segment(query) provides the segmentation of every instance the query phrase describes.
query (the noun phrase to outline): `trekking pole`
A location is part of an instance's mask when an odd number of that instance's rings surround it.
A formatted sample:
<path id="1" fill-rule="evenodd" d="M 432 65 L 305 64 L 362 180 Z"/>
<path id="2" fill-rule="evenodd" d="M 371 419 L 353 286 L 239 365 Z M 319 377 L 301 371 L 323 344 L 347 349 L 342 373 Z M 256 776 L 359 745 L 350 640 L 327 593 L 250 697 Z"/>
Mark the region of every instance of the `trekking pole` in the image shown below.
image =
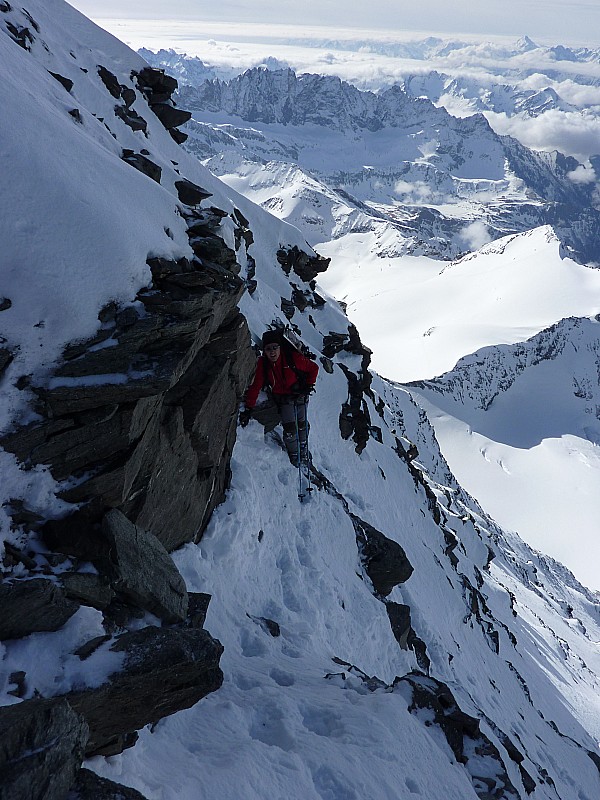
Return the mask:
<path id="1" fill-rule="evenodd" d="M 308 483 L 307 488 L 307 492 L 310 494 L 313 490 L 311 483 L 311 463 L 310 459 L 309 438 L 308 408 L 308 396 L 304 400 L 305 409 L 306 443 L 306 458 L 307 480 Z"/>
<path id="2" fill-rule="evenodd" d="M 297 452 L 298 472 L 298 479 L 299 483 L 298 494 L 299 499 L 302 500 L 304 496 L 302 489 L 302 481 L 301 458 L 300 440 L 299 436 L 298 417 L 298 412 L 297 401 L 298 400 L 294 399 L 294 410 L 295 416 L 296 436 Z"/>

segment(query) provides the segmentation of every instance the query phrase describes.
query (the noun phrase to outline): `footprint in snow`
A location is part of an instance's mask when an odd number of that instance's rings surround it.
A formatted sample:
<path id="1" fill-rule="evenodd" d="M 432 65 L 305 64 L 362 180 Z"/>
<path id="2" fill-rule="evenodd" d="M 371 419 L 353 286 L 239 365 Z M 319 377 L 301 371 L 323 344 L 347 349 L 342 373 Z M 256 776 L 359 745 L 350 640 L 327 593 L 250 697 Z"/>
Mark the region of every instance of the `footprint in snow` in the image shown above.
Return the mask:
<path id="1" fill-rule="evenodd" d="M 255 657 L 267 655 L 267 649 L 263 641 L 255 633 L 244 630 L 241 637 L 241 644 L 242 652 L 245 657 Z"/>
<path id="2" fill-rule="evenodd" d="M 288 687 L 294 685 L 295 679 L 292 674 L 285 671 L 277 668 L 272 668 L 269 673 L 270 677 L 280 686 L 284 687 Z"/>

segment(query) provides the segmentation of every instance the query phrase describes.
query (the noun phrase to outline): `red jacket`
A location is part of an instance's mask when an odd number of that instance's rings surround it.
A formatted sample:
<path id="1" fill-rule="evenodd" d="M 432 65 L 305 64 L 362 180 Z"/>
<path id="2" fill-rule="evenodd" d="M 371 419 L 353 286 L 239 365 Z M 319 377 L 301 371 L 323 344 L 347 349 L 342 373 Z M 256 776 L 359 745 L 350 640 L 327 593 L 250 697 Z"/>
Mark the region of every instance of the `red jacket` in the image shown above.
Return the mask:
<path id="1" fill-rule="evenodd" d="M 265 357 L 259 358 L 253 380 L 246 393 L 245 404 L 247 408 L 253 408 L 260 392 L 263 387 L 270 386 L 273 394 L 281 396 L 293 394 L 293 387 L 298 381 L 298 376 L 294 370 L 288 363 L 288 356 L 281 349 L 279 359 L 273 364 Z M 291 351 L 289 355 L 298 371 L 305 374 L 308 386 L 314 386 L 319 368 L 317 364 L 296 351 Z"/>

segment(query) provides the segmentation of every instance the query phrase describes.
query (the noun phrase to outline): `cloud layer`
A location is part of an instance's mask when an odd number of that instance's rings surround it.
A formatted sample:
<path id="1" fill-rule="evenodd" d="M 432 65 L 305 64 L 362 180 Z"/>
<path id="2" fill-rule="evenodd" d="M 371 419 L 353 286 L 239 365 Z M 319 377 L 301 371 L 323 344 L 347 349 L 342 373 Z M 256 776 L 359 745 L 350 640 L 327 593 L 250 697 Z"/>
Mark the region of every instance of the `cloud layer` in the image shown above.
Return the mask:
<path id="1" fill-rule="evenodd" d="M 167 5 L 161 0 L 145 0 L 143 6 L 136 0 L 71 0 L 71 4 L 93 18 L 110 18 L 199 19 L 214 21 L 264 22 L 304 26 L 308 24 L 350 27 L 405 31 L 435 30 L 444 33 L 462 33 L 549 37 L 567 42 L 588 43 L 591 31 L 600 30 L 600 7 L 596 0 L 488 0 L 484 3 L 474 3 L 470 0 L 422 0 L 417 4 L 392 0 L 373 0 L 369 3 L 349 3 L 345 0 L 305 0 L 301 4 L 281 2 L 277 0 L 222 0 L 217 4 L 199 3 L 195 0 L 173 0 Z"/>

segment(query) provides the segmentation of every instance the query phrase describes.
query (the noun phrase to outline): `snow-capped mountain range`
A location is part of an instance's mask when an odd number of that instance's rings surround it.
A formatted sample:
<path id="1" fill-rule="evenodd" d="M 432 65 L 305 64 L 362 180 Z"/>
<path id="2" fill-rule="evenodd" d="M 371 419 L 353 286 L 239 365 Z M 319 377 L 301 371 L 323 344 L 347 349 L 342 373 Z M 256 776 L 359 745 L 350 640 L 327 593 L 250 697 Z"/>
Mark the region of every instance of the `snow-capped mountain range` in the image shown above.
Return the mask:
<path id="1" fill-rule="evenodd" d="M 321 241 L 324 255 L 315 253 L 300 230 L 232 188 L 236 172 L 223 182 L 180 145 L 186 112 L 171 100 L 175 82 L 59 0 L 32 0 L 27 7 L 0 1 L 0 55 L 7 68 L 0 90 L 5 177 L 0 194 L 2 298 L 0 302 L 2 601 L 0 658 L 0 794 L 2 798 L 200 800 L 446 798 L 450 800 L 594 800 L 600 789 L 598 702 L 600 603 L 567 569 L 498 526 L 456 479 L 438 446 L 432 426 L 411 392 L 443 392 L 445 382 L 406 388 L 371 371 L 379 355 L 325 287 L 342 282 L 351 258 L 363 254 L 374 296 L 380 295 L 372 264 L 394 266 L 395 255 L 366 258 L 368 239 L 393 247 L 407 236 L 388 217 L 386 188 L 373 208 L 364 176 L 357 183 L 357 198 L 317 183 L 367 223 Z M 274 318 L 287 319 L 317 358 L 321 370 L 310 406 L 313 493 L 307 504 L 298 503 L 298 480 L 277 437 L 266 437 L 258 421 L 237 427 L 237 405 L 256 362 L 251 345 Z M 430 287 L 472 284 L 485 266 L 514 280 L 524 248 L 553 256 L 544 305 L 526 335 L 569 306 L 577 316 L 591 316 L 596 272 L 569 258 L 550 227 L 500 239 L 472 256 L 451 262 L 412 256 L 411 265 L 430 267 Z M 451 125 L 432 153 L 415 123 L 416 144 L 401 140 L 413 176 L 441 173 L 446 192 L 458 198 L 460 181 L 510 181 L 495 161 L 503 148 L 480 118 Z M 562 175 L 560 161 L 523 153 L 557 196 L 534 195 L 531 205 L 572 202 L 578 215 L 584 194 Z M 588 349 L 577 362 L 578 400 L 593 406 L 594 325 L 591 319 L 560 331 Z M 294 168 L 305 175 L 334 157 L 343 132 L 333 129 L 331 141 Z M 508 391 L 537 363 L 544 345 L 536 341 L 531 357 L 519 349 Z M 511 345 L 526 322 L 516 311 L 514 318 L 497 317 Z M 469 353 L 489 343 L 483 324 L 470 330 Z M 392 94 L 403 114 L 433 106 Z M 492 393 L 462 388 L 462 396 L 485 406 Z M 490 357 L 484 379 L 499 388 Z M 459 373 L 469 382 L 478 371 L 474 363 Z M 472 143 L 484 136 L 493 158 Z M 215 138 L 230 133 L 211 120 Z"/>
<path id="2" fill-rule="evenodd" d="M 480 347 L 520 342 L 566 317 L 599 313 L 597 274 L 588 268 L 598 260 L 597 156 L 584 164 L 558 153 L 533 152 L 512 138 L 496 134 L 481 115 L 455 118 L 428 100 L 427 91 L 436 100 L 449 85 L 440 75 L 415 77 L 414 96 L 397 86 L 376 93 L 361 91 L 337 78 L 258 68 L 225 82 L 215 79 L 181 90 L 192 113 L 186 146 L 227 183 L 303 231 L 310 243 L 334 261 L 322 284 L 344 302 L 373 350 L 375 367 L 394 380 L 431 379 Z M 577 455 L 589 449 L 586 431 L 574 421 L 565 427 L 580 437 L 543 466 L 549 495 L 561 498 L 549 515 L 533 469 L 521 467 L 511 489 L 531 500 L 528 514 L 499 513 L 500 495 L 492 501 L 496 478 L 480 454 L 489 450 L 466 430 L 465 449 L 457 450 L 455 434 L 444 436 L 439 426 L 446 417 L 432 410 L 446 456 L 457 465 L 472 465 L 460 477 L 507 525 L 523 531 L 537 547 L 550 549 L 594 584 L 594 571 L 582 553 L 593 544 L 598 508 L 593 495 L 579 506 L 574 548 L 564 546 L 562 530 L 578 491 L 565 485 L 563 474 L 574 475 L 570 487 L 596 480 L 597 459 Z M 487 271 L 497 251 L 505 267 L 491 283 Z M 479 99 L 506 94 L 505 84 L 482 88 Z M 526 235 L 521 245 L 516 241 L 504 255 L 515 231 Z M 482 258 L 460 260 L 483 244 Z M 457 259 L 457 266 L 445 271 L 439 259 Z M 516 49 L 522 54 L 536 49 L 526 40 Z M 512 353 L 507 352 L 501 370 L 511 370 Z M 580 58 L 593 61 L 593 53 L 586 51 Z M 587 265 L 579 269 L 571 259 Z M 520 412 L 529 419 L 526 405 Z"/>

